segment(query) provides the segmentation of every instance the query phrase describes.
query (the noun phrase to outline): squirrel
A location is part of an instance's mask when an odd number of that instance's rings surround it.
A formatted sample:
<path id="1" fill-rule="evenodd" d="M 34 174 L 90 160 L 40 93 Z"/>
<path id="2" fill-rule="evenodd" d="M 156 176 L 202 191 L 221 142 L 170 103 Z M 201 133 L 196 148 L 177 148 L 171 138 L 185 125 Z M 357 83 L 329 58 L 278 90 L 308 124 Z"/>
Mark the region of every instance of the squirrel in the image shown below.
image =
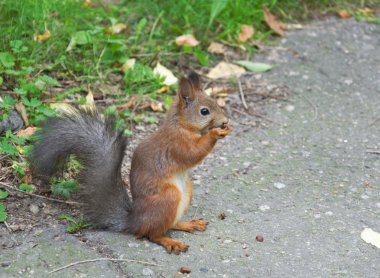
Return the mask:
<path id="1" fill-rule="evenodd" d="M 74 154 L 84 167 L 79 174 L 78 180 L 82 188 L 79 199 L 84 203 L 84 215 L 95 227 L 134 234 L 138 238 L 146 238 L 155 243 L 162 245 L 170 254 L 173 250 L 176 254 L 187 251 L 189 245 L 165 236 L 166 232 L 172 229 L 189 232 L 205 230 L 208 222 L 201 219 L 194 219 L 188 222 L 179 221 L 190 204 L 192 197 L 192 183 L 187 173 L 203 160 L 212 150 L 218 139 L 224 138 L 232 130 L 223 111 L 214 100 L 203 92 L 199 76 L 193 72 L 186 77 L 181 78 L 177 95 L 160 128 L 140 143 L 134 151 L 130 171 L 130 181 L 131 201 L 121 174 L 121 168 L 127 141 L 120 131 L 115 130 L 114 120 L 110 117 L 103 119 L 96 110 L 70 107 L 69 111 L 48 119 L 40 131 L 36 134 L 37 140 L 34 144 L 30 159 L 32 176 L 49 177 L 58 171 L 71 154 Z"/>

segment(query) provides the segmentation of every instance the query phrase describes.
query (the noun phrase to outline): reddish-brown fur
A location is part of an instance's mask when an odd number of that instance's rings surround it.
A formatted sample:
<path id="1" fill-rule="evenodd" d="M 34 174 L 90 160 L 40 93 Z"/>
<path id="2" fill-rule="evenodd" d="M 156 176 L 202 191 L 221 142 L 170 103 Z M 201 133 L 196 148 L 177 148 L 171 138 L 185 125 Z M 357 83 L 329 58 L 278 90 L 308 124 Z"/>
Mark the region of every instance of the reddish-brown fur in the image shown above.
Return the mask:
<path id="1" fill-rule="evenodd" d="M 133 200 L 132 209 L 129 215 L 129 232 L 134 233 L 138 238 L 145 237 L 156 243 L 163 245 L 169 253 L 173 250 L 177 253 L 187 250 L 189 246 L 164 236 L 170 228 L 190 232 L 196 230 L 203 231 L 209 222 L 201 220 L 193 220 L 189 222 L 178 222 L 177 217 L 182 215 L 182 205 L 189 206 L 192 196 L 192 182 L 186 177 L 186 173 L 202 161 L 212 150 L 217 140 L 226 136 L 231 131 L 227 125 L 228 121 L 223 112 L 212 99 L 202 93 L 198 76 L 193 76 L 188 79 L 182 78 L 178 95 L 163 124 L 160 129 L 141 143 L 136 149 L 133 156 L 130 177 L 131 192 Z M 210 114 L 206 116 L 201 116 L 200 109 L 208 107 Z M 182 178 L 186 179 L 185 184 L 186 188 L 182 188 Z M 186 204 L 180 203 L 187 200 Z"/>

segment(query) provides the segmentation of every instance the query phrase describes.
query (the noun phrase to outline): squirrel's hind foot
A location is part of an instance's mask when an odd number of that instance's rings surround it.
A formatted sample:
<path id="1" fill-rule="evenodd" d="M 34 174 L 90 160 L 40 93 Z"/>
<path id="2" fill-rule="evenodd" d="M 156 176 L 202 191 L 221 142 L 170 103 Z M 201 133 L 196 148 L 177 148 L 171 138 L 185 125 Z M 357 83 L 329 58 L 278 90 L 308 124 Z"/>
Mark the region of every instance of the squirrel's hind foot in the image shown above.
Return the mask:
<path id="1" fill-rule="evenodd" d="M 159 237 L 155 238 L 152 238 L 150 239 L 151 241 L 161 245 L 169 252 L 167 253 L 172 253 L 173 250 L 175 254 L 180 254 L 181 252 L 185 252 L 188 250 L 189 246 L 190 245 L 188 245 L 176 240 L 174 240 L 168 237 Z"/>

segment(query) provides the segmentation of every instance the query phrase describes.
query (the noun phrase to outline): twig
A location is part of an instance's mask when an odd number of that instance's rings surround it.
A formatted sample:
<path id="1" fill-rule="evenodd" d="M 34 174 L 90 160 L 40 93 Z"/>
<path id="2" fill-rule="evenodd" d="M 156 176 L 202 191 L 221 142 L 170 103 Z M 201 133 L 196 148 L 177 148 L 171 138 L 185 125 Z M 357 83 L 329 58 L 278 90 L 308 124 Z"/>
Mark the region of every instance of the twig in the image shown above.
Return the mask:
<path id="1" fill-rule="evenodd" d="M 268 93 L 255 92 L 251 92 L 251 94 L 252 94 L 266 98 L 271 98 L 284 101 L 288 101 L 287 100 L 284 96 L 279 96 Z"/>
<path id="2" fill-rule="evenodd" d="M 295 93 L 299 95 L 300 95 L 313 107 L 314 113 L 314 118 L 310 121 L 314 122 L 318 117 L 318 110 L 314 103 L 306 96 L 303 94 Z"/>
<path id="3" fill-rule="evenodd" d="M 377 118 L 373 121 L 371 121 L 373 122 L 369 124 L 368 127 L 371 127 L 372 126 L 380 120 L 380 117 Z"/>
<path id="4" fill-rule="evenodd" d="M 366 150 L 366 153 L 379 154 L 380 156 L 380 150 Z"/>
<path id="5" fill-rule="evenodd" d="M 12 232 L 12 230 L 9 226 L 7 222 L 8 221 L 5 221 L 3 222 L 9 232 Z"/>
<path id="6" fill-rule="evenodd" d="M 97 259 L 92 259 L 74 262 L 65 266 L 55 269 L 49 272 L 49 274 L 51 274 L 62 270 L 73 266 L 81 264 L 94 262 L 101 261 L 121 262 L 133 262 L 142 264 L 146 265 L 157 266 L 162 266 L 157 264 L 149 262 L 136 260 L 130 259 L 123 259 L 105 258 L 99 258 Z"/>
<path id="7" fill-rule="evenodd" d="M 246 103 L 244 94 L 241 83 L 239 77 L 236 76 L 236 81 L 237 79 L 239 89 L 240 95 L 242 102 L 243 105 L 246 110 L 248 110 L 248 108 L 247 103 Z"/>
<path id="8" fill-rule="evenodd" d="M 6 183 L 2 182 L 0 182 L 0 186 L 1 185 L 15 191 L 23 193 L 23 194 L 31 196 L 48 200 L 56 202 L 63 203 L 71 205 L 81 205 L 83 204 L 78 202 L 72 201 L 66 201 L 52 198 L 36 194 L 24 191 L 16 188 Z"/>

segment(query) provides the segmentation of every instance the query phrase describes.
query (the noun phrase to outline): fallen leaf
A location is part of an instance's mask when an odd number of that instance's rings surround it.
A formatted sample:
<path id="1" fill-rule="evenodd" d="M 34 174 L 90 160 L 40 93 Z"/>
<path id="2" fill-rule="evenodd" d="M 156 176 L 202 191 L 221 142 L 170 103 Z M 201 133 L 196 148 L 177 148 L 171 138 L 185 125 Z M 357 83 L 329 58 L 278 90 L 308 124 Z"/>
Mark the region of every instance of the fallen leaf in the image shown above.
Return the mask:
<path id="1" fill-rule="evenodd" d="M 127 29 L 127 25 L 123 23 L 118 23 L 114 25 L 108 29 L 107 29 L 106 33 L 111 34 L 118 34 Z"/>
<path id="2" fill-rule="evenodd" d="M 345 19 L 352 17 L 352 14 L 346 10 L 338 10 L 337 13 L 340 18 Z"/>
<path id="3" fill-rule="evenodd" d="M 273 66 L 268 64 L 262 63 L 253 62 L 247 61 L 237 61 L 236 63 L 244 67 L 251 72 L 253 72 L 258 73 L 267 71 L 273 68 Z"/>
<path id="4" fill-rule="evenodd" d="M 209 96 L 226 97 L 230 91 L 231 90 L 227 87 L 223 86 L 221 87 L 213 87 L 207 88 L 204 92 Z"/>
<path id="5" fill-rule="evenodd" d="M 124 110 L 132 108 L 136 106 L 137 102 L 136 99 L 138 98 L 134 95 L 132 96 L 131 96 L 129 100 L 124 104 L 117 107 L 117 110 L 120 111 L 124 111 Z"/>
<path id="6" fill-rule="evenodd" d="M 163 104 L 162 102 L 151 102 L 150 105 L 150 109 L 151 107 L 152 111 L 157 112 L 162 112 L 164 111 Z"/>
<path id="7" fill-rule="evenodd" d="M 93 94 L 91 90 L 89 90 L 86 96 L 86 101 L 84 105 L 80 105 L 85 108 L 91 110 L 95 110 L 95 108 L 96 108 Z"/>
<path id="8" fill-rule="evenodd" d="M 31 126 L 29 127 L 28 127 L 24 129 L 17 132 L 16 135 L 19 137 L 29 136 L 33 134 L 36 130 L 36 127 L 32 126 Z"/>
<path id="9" fill-rule="evenodd" d="M 226 104 L 225 99 L 220 97 L 221 98 L 217 98 L 217 102 L 218 106 L 223 108 L 224 106 L 225 108 Z"/>
<path id="10" fill-rule="evenodd" d="M 284 36 L 284 30 L 285 30 L 287 26 L 283 23 L 277 20 L 275 16 L 267 9 L 269 8 L 264 7 L 263 11 L 264 15 L 264 19 L 266 23 L 271 29 L 274 33 L 280 36 Z"/>
<path id="11" fill-rule="evenodd" d="M 26 109 L 23 103 L 21 102 L 22 101 L 18 102 L 15 106 L 16 111 L 19 113 L 25 124 L 27 127 L 29 124 L 28 118 L 27 114 Z"/>
<path id="12" fill-rule="evenodd" d="M 185 34 L 187 35 L 183 35 L 176 38 L 176 44 L 180 46 L 189 46 L 193 47 L 198 45 L 199 43 L 199 41 L 193 36 L 195 35 L 189 34 Z"/>
<path id="13" fill-rule="evenodd" d="M 136 59 L 132 58 L 133 59 L 128 59 L 122 66 L 122 68 L 123 72 L 127 72 L 128 70 L 133 69 L 134 65 L 135 65 Z"/>
<path id="14" fill-rule="evenodd" d="M 85 0 L 83 4 L 83 6 L 88 8 L 93 7 L 93 4 L 91 0 Z"/>
<path id="15" fill-rule="evenodd" d="M 168 86 L 163 86 L 163 87 L 156 91 L 156 93 L 160 94 L 168 92 L 170 89 Z"/>
<path id="16" fill-rule="evenodd" d="M 44 41 L 50 38 L 51 37 L 51 33 L 47 28 L 43 34 L 35 34 L 34 37 L 34 41 L 38 42 L 39 41 Z"/>
<path id="17" fill-rule="evenodd" d="M 26 173 L 24 177 L 24 183 L 26 184 L 30 184 L 32 181 L 32 175 L 30 173 Z"/>
<path id="18" fill-rule="evenodd" d="M 178 80 L 173 74 L 170 70 L 163 66 L 158 62 L 156 66 L 153 71 L 154 74 L 165 78 L 163 84 L 169 86 L 176 84 L 178 81 Z"/>
<path id="19" fill-rule="evenodd" d="M 237 77 L 246 72 L 247 71 L 243 68 L 239 66 L 229 63 L 223 61 L 219 63 L 213 68 L 210 71 L 207 75 L 208 78 L 212 79 L 227 78 L 233 76 L 237 76 Z"/>
<path id="20" fill-rule="evenodd" d="M 373 9 L 366 7 L 364 8 L 358 9 L 358 11 L 361 15 L 366 16 L 371 16 L 375 15 L 376 11 Z"/>
<path id="21" fill-rule="evenodd" d="M 209 51 L 207 52 L 218 54 L 225 54 L 226 50 L 226 47 L 222 44 L 214 42 L 212 42 L 209 46 L 207 50 Z"/>
<path id="22" fill-rule="evenodd" d="M 224 220 L 226 216 L 224 212 L 221 212 L 219 216 L 219 219 Z"/>
<path id="23" fill-rule="evenodd" d="M 249 25 L 242 25 L 239 36 L 238 40 L 241 42 L 245 42 L 251 38 L 254 34 L 254 30 L 253 26 Z"/>
<path id="24" fill-rule="evenodd" d="M 380 233 L 376 232 L 369 228 L 365 228 L 362 232 L 361 234 L 361 238 L 367 243 L 369 243 L 377 247 L 378 248 L 380 248 Z"/>

